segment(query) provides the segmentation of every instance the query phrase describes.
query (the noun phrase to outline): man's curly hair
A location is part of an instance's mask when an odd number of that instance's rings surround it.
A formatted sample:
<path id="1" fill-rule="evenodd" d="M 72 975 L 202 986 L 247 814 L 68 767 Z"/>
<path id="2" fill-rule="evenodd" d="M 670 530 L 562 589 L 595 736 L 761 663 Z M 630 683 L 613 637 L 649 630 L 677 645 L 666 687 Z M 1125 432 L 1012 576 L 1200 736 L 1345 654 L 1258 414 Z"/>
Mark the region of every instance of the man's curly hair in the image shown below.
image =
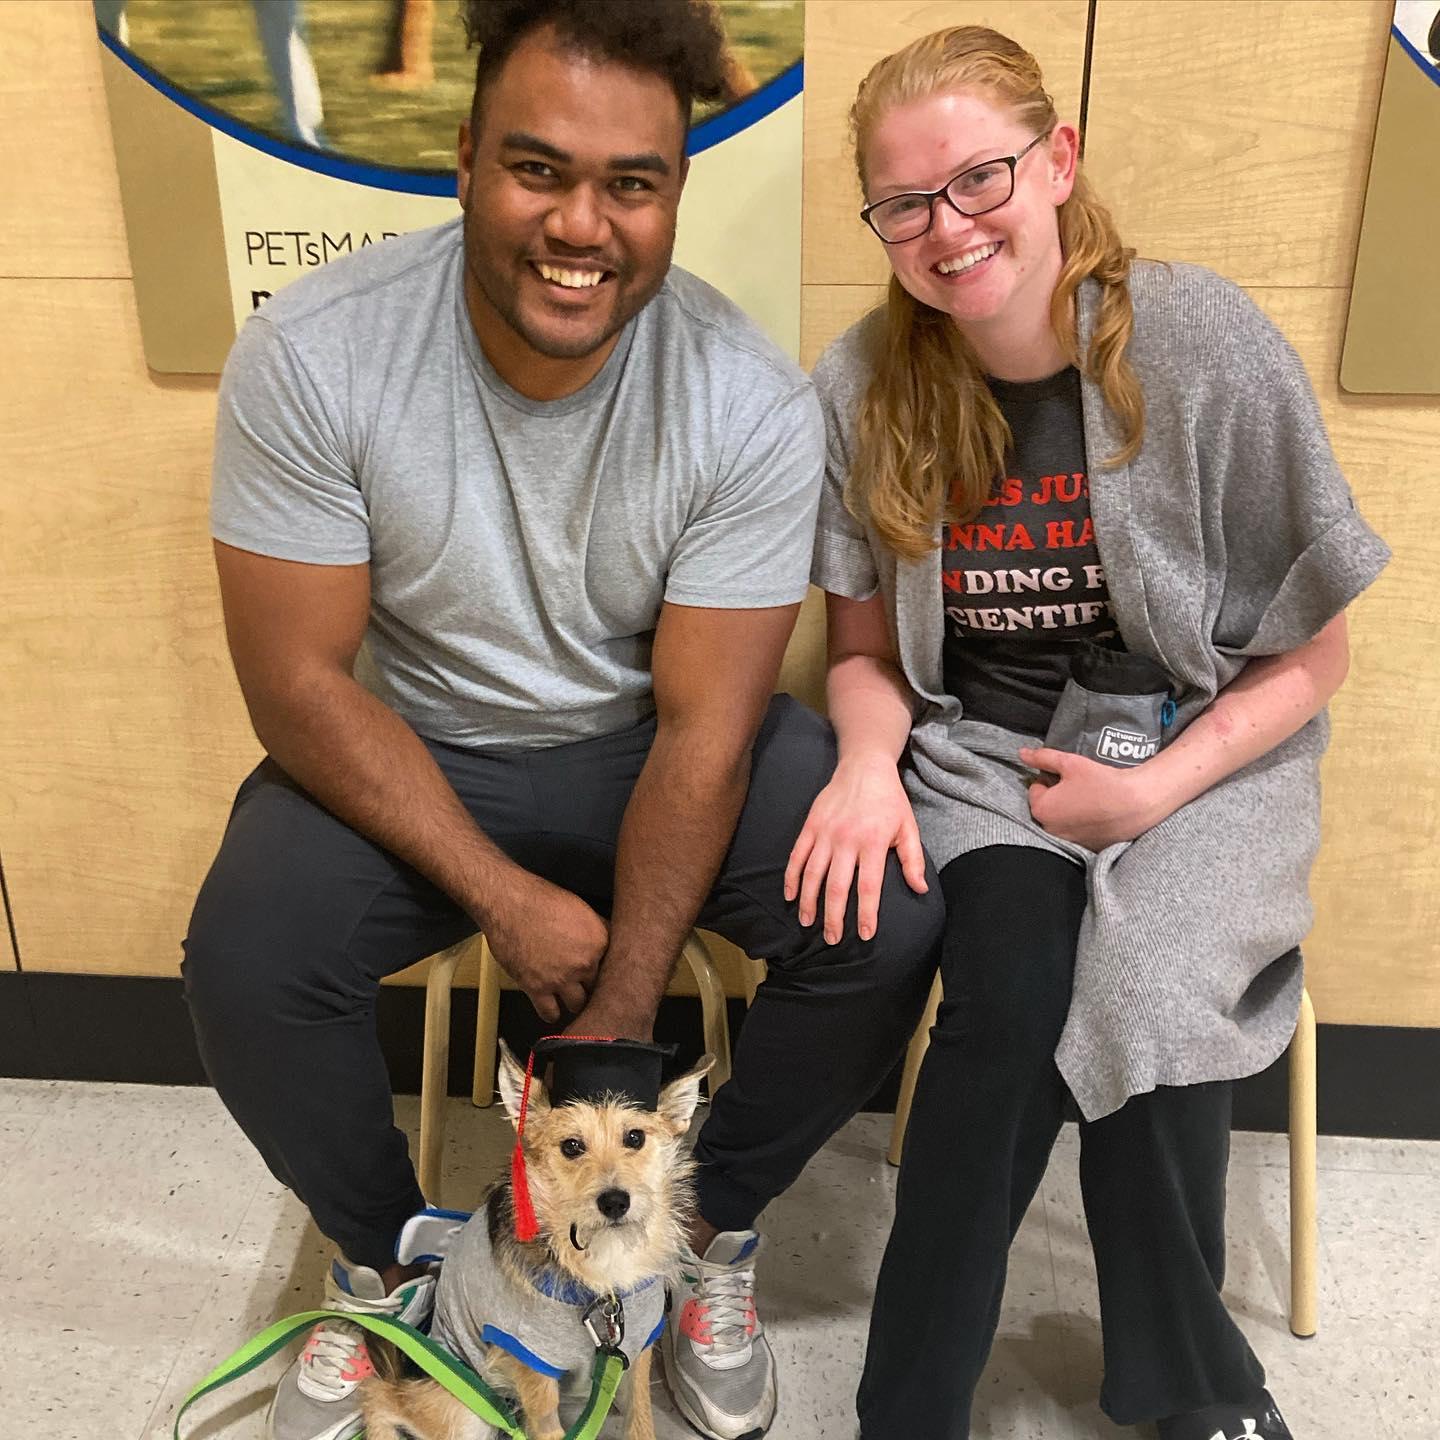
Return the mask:
<path id="1" fill-rule="evenodd" d="M 479 122 L 481 97 L 521 40 L 536 29 L 552 26 L 561 44 L 578 52 L 662 76 L 673 88 L 688 127 L 693 102 L 720 100 L 725 86 L 724 33 L 709 0 L 464 0 L 462 11 L 469 46 L 480 46 L 471 124 Z"/>

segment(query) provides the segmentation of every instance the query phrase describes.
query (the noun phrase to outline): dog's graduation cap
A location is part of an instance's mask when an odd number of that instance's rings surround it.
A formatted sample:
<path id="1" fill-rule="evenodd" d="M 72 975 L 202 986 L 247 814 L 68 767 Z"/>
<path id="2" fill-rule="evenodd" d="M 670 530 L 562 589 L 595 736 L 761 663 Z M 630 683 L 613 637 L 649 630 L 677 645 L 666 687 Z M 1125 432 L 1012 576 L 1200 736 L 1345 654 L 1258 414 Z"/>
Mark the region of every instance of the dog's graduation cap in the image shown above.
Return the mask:
<path id="1" fill-rule="evenodd" d="M 644 1110 L 656 1111 L 661 1087 L 664 1062 L 674 1055 L 677 1048 L 624 1039 L 561 1036 L 543 1037 L 536 1045 L 532 1056 L 536 1066 L 549 1065 L 549 1074 L 543 1077 L 551 1104 L 557 1106 L 576 1101 L 598 1101 L 607 1094 L 618 1096 Z"/>
<path id="2" fill-rule="evenodd" d="M 675 1054 L 676 1047 L 611 1037 L 557 1035 L 540 1038 L 530 1055 L 517 1120 L 517 1139 L 512 1158 L 512 1183 L 518 1240 L 533 1240 L 539 1231 L 529 1192 L 523 1150 L 523 1134 L 532 1079 L 538 1066 L 552 1106 L 615 1097 L 651 1112 L 657 1110 L 664 1063 Z"/>

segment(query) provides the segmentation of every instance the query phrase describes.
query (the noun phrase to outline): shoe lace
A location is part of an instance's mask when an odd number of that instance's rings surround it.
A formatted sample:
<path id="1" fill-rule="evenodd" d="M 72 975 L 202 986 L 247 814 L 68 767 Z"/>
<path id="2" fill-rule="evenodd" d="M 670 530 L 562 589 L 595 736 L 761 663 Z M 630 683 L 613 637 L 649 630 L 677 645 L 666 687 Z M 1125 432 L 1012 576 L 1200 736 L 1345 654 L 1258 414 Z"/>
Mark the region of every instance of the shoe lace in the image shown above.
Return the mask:
<path id="1" fill-rule="evenodd" d="M 696 1294 L 704 1319 L 709 1345 L 716 1356 L 731 1355 L 745 1348 L 760 1331 L 754 1298 L 755 1270 L 753 1266 L 715 1265 L 699 1260 Z"/>
<path id="2" fill-rule="evenodd" d="M 375 1373 L 364 1330 L 338 1316 L 321 1322 L 310 1331 L 301 1354 L 299 1379 L 302 1389 L 317 1398 L 338 1399 L 350 1393 L 358 1382 Z M 380 1299 L 370 1299 L 348 1294 L 337 1285 L 332 1271 L 326 1278 L 324 1307 L 341 1312 L 349 1311 L 398 1316 L 403 1312 L 406 1301 L 405 1293 L 400 1291 Z"/>
<path id="3" fill-rule="evenodd" d="M 338 1398 L 347 1393 L 361 1380 L 375 1372 L 361 1328 L 337 1319 L 320 1323 L 312 1329 L 301 1354 L 301 1370 L 308 1386 L 328 1396 Z"/>

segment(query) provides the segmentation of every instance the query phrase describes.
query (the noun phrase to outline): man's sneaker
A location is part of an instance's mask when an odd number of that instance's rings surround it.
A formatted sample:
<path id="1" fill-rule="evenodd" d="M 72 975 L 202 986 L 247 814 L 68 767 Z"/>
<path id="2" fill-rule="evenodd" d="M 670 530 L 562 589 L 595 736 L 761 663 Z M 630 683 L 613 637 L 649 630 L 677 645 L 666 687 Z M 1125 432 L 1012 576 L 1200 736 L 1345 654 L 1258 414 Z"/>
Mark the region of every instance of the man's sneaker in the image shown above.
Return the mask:
<path id="1" fill-rule="evenodd" d="M 687 1249 L 680 1263 L 681 1278 L 670 1293 L 662 1348 L 670 1392 L 686 1420 L 710 1440 L 757 1440 L 771 1425 L 777 1407 L 773 1358 L 755 1309 L 755 1265 L 762 1241 L 753 1230 L 718 1233 L 701 1259 Z"/>
<path id="2" fill-rule="evenodd" d="M 269 1440 L 351 1440 L 362 1433 L 363 1421 L 357 1389 L 363 1379 L 374 1373 L 364 1330 L 339 1318 L 319 1323 L 309 1332 L 300 1355 L 278 1384 L 267 1419 Z M 429 1273 L 405 1282 L 387 1295 L 380 1275 L 374 1270 L 336 1258 L 326 1278 L 324 1308 L 340 1312 L 386 1315 L 419 1327 L 429 1320 L 436 1278 Z"/>
<path id="3" fill-rule="evenodd" d="M 1294 1440 L 1269 1391 L 1261 1391 L 1257 1398 L 1247 1403 L 1217 1405 L 1160 1421 L 1158 1425 L 1159 1440 Z"/>

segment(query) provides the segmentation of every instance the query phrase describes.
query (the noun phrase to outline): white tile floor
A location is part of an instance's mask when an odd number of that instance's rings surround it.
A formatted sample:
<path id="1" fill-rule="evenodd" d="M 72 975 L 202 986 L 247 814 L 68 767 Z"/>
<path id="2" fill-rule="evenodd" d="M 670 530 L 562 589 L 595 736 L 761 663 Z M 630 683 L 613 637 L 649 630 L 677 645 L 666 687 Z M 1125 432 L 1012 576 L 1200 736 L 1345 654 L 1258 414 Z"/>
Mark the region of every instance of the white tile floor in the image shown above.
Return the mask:
<path id="1" fill-rule="evenodd" d="M 169 1436 L 175 1406 L 192 1383 L 266 1322 L 317 1300 L 327 1248 L 294 1200 L 273 1182 L 209 1090 L 0 1081 L 0 1271 L 0 1397 L 14 1434 L 45 1440 L 154 1440 Z M 1427 1440 L 1440 1434 L 1440 1144 L 1321 1138 L 1321 1333 L 1302 1343 L 1288 1333 L 1287 1172 L 1284 1137 L 1236 1134 L 1231 1179 L 1229 1302 L 1267 1368 L 1297 1440 Z M 894 1175 L 882 1160 L 889 1119 L 871 1114 L 853 1121 L 768 1214 L 760 1297 L 780 1367 L 781 1405 L 775 1440 L 848 1440 L 869 1290 L 888 1226 Z M 975 1436 L 1055 1440 L 1119 1440 L 1094 1403 L 1100 1367 L 1098 1311 L 1075 1174 L 1076 1136 L 1068 1128 L 1016 1244 L 1000 1331 L 977 1410 Z M 506 1161 L 510 1134 L 501 1114 L 452 1101 L 444 1202 L 464 1208 Z M 281 1370 L 274 1360 L 258 1377 L 201 1403 L 185 1427 L 192 1440 L 262 1440 L 265 1383 Z M 656 1385 L 657 1428 L 663 1440 L 691 1436 Z M 414 1127 L 416 1101 L 398 1101 L 401 1122 Z"/>

